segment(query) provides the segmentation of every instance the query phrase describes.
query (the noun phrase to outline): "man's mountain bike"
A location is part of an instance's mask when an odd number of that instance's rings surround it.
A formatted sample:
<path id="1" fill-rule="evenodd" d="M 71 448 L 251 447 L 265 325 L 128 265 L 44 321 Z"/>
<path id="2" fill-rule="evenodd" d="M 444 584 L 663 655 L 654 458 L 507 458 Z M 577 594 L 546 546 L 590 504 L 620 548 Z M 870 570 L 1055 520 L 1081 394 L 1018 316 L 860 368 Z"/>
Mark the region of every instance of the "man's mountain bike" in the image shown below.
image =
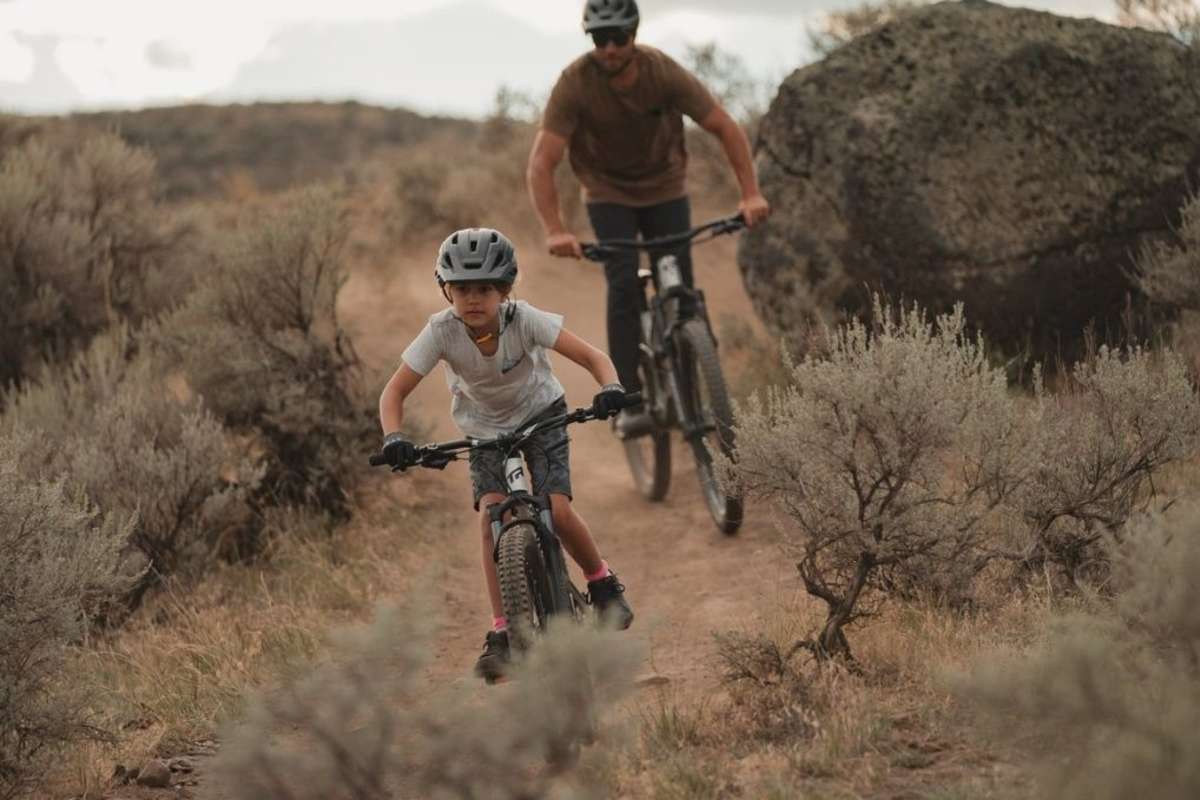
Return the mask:
<path id="1" fill-rule="evenodd" d="M 706 234 L 701 243 L 746 227 L 740 215 L 710 222 L 680 234 L 644 240 L 606 240 L 582 245 L 584 257 L 598 262 L 615 253 L 648 251 L 662 253 L 650 266 L 639 267 L 638 276 L 643 289 L 639 331 L 639 371 L 643 403 L 654 425 L 646 435 L 627 437 L 622 442 L 635 483 L 643 495 L 654 502 L 665 498 L 671 478 L 670 429 L 677 428 L 691 447 L 706 504 L 717 527 L 725 534 L 735 534 L 742 521 L 742 497 L 724 492 L 716 479 L 712 455 L 718 451 L 732 458 L 734 441 L 732 405 L 717 353 L 716 339 L 708 316 L 703 291 L 684 286 L 677 259 L 669 250 Z"/>
<path id="2" fill-rule="evenodd" d="M 510 647 L 518 654 L 532 647 L 537 637 L 546 632 L 552 618 L 559 617 L 581 620 L 588 611 L 589 599 L 573 585 L 569 577 L 561 543 L 553 527 L 550 499 L 547 495 L 533 493 L 520 450 L 539 432 L 597 419 L 591 408 L 579 408 L 570 412 L 533 423 L 511 433 L 490 439 L 466 439 L 420 446 L 413 461 L 392 468 L 400 471 L 415 466 L 439 470 L 473 450 L 496 450 L 504 457 L 504 474 L 499 476 L 506 500 L 487 507 L 494 541 L 493 557 L 496 563 L 503 610 L 508 622 Z M 370 456 L 371 466 L 387 465 L 382 452 Z M 638 393 L 631 393 L 624 398 L 627 406 L 641 402 Z"/>

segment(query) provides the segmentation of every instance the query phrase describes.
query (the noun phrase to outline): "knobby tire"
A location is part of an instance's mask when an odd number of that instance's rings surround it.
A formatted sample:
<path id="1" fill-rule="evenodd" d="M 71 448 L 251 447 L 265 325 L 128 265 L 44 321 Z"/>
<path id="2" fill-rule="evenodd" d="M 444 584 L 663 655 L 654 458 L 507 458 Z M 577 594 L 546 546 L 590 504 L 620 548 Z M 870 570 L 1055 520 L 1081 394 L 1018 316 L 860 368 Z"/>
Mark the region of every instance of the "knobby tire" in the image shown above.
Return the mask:
<path id="1" fill-rule="evenodd" d="M 654 502 L 662 501 L 668 493 L 671 477 L 671 449 L 669 432 L 665 427 L 647 435 L 624 440 L 623 445 L 626 457 L 636 488 L 647 499 Z M 663 388 L 650 355 L 642 352 L 639 363 L 639 371 L 642 383 L 643 407 L 649 411 L 665 399 L 662 394 Z"/>
<path id="2" fill-rule="evenodd" d="M 498 580 L 504 614 L 508 622 L 509 641 L 515 657 L 531 649 L 536 637 L 544 632 L 548 621 L 548 611 L 551 606 L 548 572 L 532 522 L 523 522 L 506 529 L 501 536 L 497 565 Z"/>
<path id="3" fill-rule="evenodd" d="M 734 442 L 732 405 L 715 345 L 707 326 L 702 319 L 692 319 L 685 322 L 678 331 L 679 385 L 686 425 L 700 421 L 713 429 L 704 436 L 692 438 L 691 444 L 702 491 L 714 522 L 723 533 L 731 535 L 737 532 L 742 522 L 743 506 L 741 496 L 727 495 L 716 480 L 711 449 L 732 458 L 734 453 Z"/>

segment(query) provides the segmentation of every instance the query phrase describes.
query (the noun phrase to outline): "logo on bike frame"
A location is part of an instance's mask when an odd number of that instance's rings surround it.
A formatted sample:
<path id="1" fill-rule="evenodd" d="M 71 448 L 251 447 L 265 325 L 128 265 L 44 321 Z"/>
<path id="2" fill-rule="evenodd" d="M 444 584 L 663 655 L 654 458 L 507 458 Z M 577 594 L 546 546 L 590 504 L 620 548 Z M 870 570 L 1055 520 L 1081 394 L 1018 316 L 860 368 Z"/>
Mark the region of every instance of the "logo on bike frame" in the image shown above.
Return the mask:
<path id="1" fill-rule="evenodd" d="M 508 473 L 507 477 L 507 481 L 511 487 L 518 482 L 523 482 L 524 476 L 524 468 L 521 466 L 517 466 Z"/>

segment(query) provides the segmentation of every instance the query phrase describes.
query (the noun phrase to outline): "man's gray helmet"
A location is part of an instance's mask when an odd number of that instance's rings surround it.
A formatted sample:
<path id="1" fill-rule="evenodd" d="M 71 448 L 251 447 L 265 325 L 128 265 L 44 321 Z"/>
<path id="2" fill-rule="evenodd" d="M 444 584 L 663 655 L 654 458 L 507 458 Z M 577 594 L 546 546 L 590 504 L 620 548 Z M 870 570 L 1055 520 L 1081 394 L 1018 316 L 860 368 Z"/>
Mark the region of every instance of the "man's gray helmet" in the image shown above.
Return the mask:
<path id="1" fill-rule="evenodd" d="M 637 27 L 639 23 L 639 12 L 635 0 L 587 0 L 584 8 L 583 27 L 585 33 L 590 33 L 598 29 L 611 28 L 632 29 Z"/>
<path id="2" fill-rule="evenodd" d="M 516 279 L 518 268 L 513 245 L 503 234 L 491 228 L 472 228 L 457 231 L 446 238 L 439 249 L 435 269 L 435 275 L 440 286 L 450 283 L 473 281 L 489 281 L 511 285 Z"/>

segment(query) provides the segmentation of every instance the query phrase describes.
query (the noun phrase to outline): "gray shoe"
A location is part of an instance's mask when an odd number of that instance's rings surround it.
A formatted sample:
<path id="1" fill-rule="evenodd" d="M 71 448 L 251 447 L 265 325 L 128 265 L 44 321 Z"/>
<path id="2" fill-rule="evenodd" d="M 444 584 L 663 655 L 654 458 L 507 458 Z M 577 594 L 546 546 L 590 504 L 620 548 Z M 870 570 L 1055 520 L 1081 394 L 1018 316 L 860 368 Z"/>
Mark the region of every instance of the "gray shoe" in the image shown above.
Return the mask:
<path id="1" fill-rule="evenodd" d="M 634 615 L 624 595 L 625 588 L 618 580 L 616 574 L 611 572 L 604 579 L 588 582 L 588 598 L 602 623 L 611 625 L 618 630 L 627 629 L 632 623 Z"/>
<path id="2" fill-rule="evenodd" d="M 653 419 L 643 406 L 624 409 L 617 414 L 613 423 L 613 429 L 619 439 L 629 439 L 647 435 L 653 431 L 655 427 Z"/>
<path id="3" fill-rule="evenodd" d="M 489 631 L 486 635 L 483 650 L 475 665 L 475 674 L 491 684 L 503 677 L 507 671 L 511 661 L 509 640 L 506 629 L 499 631 Z"/>

